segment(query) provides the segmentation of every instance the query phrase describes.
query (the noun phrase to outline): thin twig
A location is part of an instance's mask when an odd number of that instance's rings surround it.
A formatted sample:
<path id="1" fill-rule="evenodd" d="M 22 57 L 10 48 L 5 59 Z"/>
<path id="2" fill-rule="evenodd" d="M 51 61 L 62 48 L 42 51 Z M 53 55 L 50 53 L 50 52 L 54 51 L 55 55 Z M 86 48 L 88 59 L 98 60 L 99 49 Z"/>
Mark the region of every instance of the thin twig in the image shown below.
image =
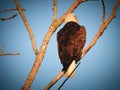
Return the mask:
<path id="1" fill-rule="evenodd" d="M 5 20 L 9 20 L 14 18 L 18 15 L 16 14 L 13 15 L 5 18 L 0 18 L 0 20 L 5 21 Z"/>
<path id="2" fill-rule="evenodd" d="M 14 53 L 0 53 L 0 56 L 11 56 L 20 55 L 20 53 L 18 52 Z"/>
<path id="3" fill-rule="evenodd" d="M 105 20 L 105 16 L 106 14 L 105 9 L 104 0 L 102 0 L 102 4 L 103 10 L 102 22 L 102 24 L 103 24 Z"/>
<path id="4" fill-rule="evenodd" d="M 0 10 L 0 13 L 11 11 L 17 10 L 17 8 L 9 8 L 11 9 L 4 10 Z M 23 12 L 24 11 L 27 9 L 21 8 Z"/>
<path id="5" fill-rule="evenodd" d="M 20 55 L 20 53 L 19 52 L 13 53 L 4 53 L 4 46 L 3 44 L 2 49 L 0 53 L 0 56 L 11 56 Z"/>
<path id="6" fill-rule="evenodd" d="M 3 44 L 2 49 L 0 53 L 4 53 L 4 46 Z"/>
<path id="7" fill-rule="evenodd" d="M 26 27 L 29 34 L 32 45 L 35 55 L 36 54 L 38 50 L 37 49 L 36 43 L 34 37 L 33 33 L 27 20 L 21 8 L 19 2 L 18 4 L 18 0 L 14 0 L 15 3 L 21 17 Z"/>
<path id="8" fill-rule="evenodd" d="M 57 0 L 53 0 L 54 4 L 53 2 L 53 20 L 57 19 Z"/>

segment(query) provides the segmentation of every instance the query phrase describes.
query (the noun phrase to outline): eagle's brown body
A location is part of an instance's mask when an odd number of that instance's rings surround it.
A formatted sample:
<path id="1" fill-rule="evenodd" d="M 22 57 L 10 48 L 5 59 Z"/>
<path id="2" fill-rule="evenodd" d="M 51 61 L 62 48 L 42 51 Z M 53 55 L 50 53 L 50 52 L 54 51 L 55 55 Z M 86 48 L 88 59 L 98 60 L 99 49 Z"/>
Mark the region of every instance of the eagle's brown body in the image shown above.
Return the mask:
<path id="1" fill-rule="evenodd" d="M 67 71 L 68 68 L 74 59 L 76 62 L 80 60 L 80 57 L 82 53 L 82 51 L 86 41 L 86 32 L 84 26 L 81 26 L 75 22 L 70 21 L 72 22 L 67 22 L 64 26 L 57 34 L 58 50 L 59 55 L 61 62 L 63 66 L 63 70 L 62 68 L 63 71 Z"/>

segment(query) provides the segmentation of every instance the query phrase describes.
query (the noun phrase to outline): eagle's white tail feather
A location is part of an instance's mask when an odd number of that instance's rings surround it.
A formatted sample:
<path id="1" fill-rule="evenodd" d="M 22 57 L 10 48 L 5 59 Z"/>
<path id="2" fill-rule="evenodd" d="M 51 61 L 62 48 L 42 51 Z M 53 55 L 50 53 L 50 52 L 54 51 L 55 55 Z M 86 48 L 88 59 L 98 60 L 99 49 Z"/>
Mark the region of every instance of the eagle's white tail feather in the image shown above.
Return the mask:
<path id="1" fill-rule="evenodd" d="M 70 78 L 73 78 L 75 74 L 75 72 L 73 72 L 73 73 L 71 72 L 75 69 L 75 60 L 73 60 L 66 73 L 65 74 L 66 77 L 68 77 L 71 73 L 73 74 L 70 76 Z"/>

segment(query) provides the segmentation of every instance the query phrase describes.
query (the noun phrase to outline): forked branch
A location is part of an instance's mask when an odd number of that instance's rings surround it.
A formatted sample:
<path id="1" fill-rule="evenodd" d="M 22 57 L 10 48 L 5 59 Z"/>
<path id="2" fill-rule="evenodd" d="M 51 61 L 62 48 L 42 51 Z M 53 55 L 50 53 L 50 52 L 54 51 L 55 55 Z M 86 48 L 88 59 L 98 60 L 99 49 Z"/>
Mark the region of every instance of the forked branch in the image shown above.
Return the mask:
<path id="1" fill-rule="evenodd" d="M 18 10 L 21 17 L 23 21 L 23 22 L 25 25 L 29 34 L 32 45 L 35 55 L 36 54 L 38 50 L 37 49 L 36 43 L 34 37 L 33 33 L 28 22 L 27 21 L 27 20 L 23 12 L 22 7 L 21 9 L 19 2 L 18 4 L 18 0 L 14 0 L 14 1 L 16 5 L 17 10 Z"/>

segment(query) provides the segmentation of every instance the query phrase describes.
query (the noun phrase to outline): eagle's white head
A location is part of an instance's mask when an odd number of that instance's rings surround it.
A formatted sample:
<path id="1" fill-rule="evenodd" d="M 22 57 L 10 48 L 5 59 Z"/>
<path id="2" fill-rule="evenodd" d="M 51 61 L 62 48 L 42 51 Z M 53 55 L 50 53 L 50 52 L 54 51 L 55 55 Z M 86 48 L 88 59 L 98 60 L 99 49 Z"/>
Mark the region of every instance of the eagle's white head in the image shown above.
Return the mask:
<path id="1" fill-rule="evenodd" d="M 65 23 L 73 21 L 74 22 L 78 23 L 78 20 L 75 14 L 73 13 L 69 13 L 65 18 Z"/>

